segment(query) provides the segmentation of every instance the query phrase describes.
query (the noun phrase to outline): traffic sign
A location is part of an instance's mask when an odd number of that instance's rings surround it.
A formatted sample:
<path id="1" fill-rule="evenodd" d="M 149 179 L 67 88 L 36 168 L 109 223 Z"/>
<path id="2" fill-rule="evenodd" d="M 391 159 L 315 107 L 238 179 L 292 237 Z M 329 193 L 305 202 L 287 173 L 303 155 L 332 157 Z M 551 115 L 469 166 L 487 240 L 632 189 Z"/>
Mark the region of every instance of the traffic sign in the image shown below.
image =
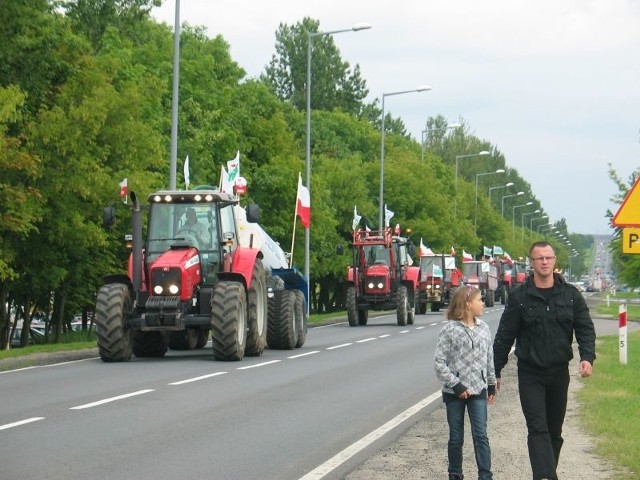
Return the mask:
<path id="1" fill-rule="evenodd" d="M 622 252 L 632 254 L 640 254 L 640 228 L 623 228 L 623 239 Z"/>
<path id="2" fill-rule="evenodd" d="M 612 224 L 617 227 L 640 227 L 640 187 L 638 186 L 640 183 L 640 176 L 638 178 L 631 189 L 626 196 L 612 220 Z"/>

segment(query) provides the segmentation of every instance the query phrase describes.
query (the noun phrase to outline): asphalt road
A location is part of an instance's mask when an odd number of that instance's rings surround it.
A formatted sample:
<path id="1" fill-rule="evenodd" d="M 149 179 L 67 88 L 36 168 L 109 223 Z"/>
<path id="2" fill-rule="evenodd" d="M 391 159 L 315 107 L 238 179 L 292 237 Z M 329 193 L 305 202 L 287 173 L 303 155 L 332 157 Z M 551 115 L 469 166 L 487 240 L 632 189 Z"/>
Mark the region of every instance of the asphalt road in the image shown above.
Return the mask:
<path id="1" fill-rule="evenodd" d="M 369 326 L 353 328 L 344 323 L 310 329 L 305 347 L 292 351 L 266 350 L 263 356 L 230 363 L 213 361 L 210 349 L 191 352 L 170 352 L 162 359 L 134 359 L 129 363 L 105 364 L 95 358 L 74 362 L 0 373 L 0 471 L 3 479 L 157 479 L 172 478 L 261 479 L 341 478 L 380 449 L 396 441 L 416 420 L 416 415 L 437 407 L 439 385 L 431 368 L 436 336 L 444 319 L 442 314 L 417 315 L 414 326 L 397 327 L 394 314 L 369 319 Z M 487 310 L 484 316 L 494 333 L 502 306 Z"/>

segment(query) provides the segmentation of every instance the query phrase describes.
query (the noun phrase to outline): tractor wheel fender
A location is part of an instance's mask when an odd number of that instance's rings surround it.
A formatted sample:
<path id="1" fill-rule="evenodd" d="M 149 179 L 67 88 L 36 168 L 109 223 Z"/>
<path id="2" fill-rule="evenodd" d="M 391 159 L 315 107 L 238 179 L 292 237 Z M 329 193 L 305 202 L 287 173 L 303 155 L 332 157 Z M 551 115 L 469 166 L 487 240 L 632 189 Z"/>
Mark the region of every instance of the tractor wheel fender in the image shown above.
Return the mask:
<path id="1" fill-rule="evenodd" d="M 259 250 L 257 249 L 239 247 L 233 252 L 232 273 L 239 274 L 244 278 L 246 287 L 251 289 L 251 281 L 254 269 L 254 265 L 259 256 Z"/>

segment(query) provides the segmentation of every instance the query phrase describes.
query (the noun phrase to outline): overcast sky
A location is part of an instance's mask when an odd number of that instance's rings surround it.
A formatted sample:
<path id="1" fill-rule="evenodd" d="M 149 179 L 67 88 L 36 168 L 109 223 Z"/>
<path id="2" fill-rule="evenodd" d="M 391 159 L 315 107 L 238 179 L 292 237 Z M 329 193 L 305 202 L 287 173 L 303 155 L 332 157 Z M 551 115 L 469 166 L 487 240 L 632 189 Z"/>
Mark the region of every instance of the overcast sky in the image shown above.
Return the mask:
<path id="1" fill-rule="evenodd" d="M 412 89 L 425 84 L 432 87 L 432 91 L 385 97 L 385 110 L 402 119 L 413 137 L 419 141 L 428 117 L 441 114 L 453 123 L 462 118 L 470 125 L 471 133 L 497 147 L 504 154 L 508 167 L 515 168 L 528 183 L 553 222 L 565 217 L 571 233 L 610 234 L 605 214 L 608 208 L 615 212 L 618 206 L 609 201 L 617 189 L 608 176 L 608 162 L 625 181 L 640 164 L 640 0 L 409 0 L 393 2 L 376 0 L 180 0 L 180 22 L 205 26 L 210 37 L 220 34 L 229 42 L 232 56 L 251 78 L 259 76 L 274 54 L 275 33 L 280 23 L 295 24 L 307 16 L 320 21 L 320 31 L 340 30 L 361 22 L 372 24 L 372 29 L 333 35 L 344 61 L 358 65 L 370 91 L 370 101 L 387 93 Z M 175 0 L 165 0 L 163 7 L 153 10 L 154 17 L 173 26 L 175 17 Z"/>

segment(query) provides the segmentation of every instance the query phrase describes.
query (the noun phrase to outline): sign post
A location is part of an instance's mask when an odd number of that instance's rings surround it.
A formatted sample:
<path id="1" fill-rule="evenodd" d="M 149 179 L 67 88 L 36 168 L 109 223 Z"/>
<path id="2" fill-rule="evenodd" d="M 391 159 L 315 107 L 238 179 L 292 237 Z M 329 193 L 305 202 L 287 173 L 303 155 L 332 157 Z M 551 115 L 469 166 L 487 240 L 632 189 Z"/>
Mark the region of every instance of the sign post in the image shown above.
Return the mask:
<path id="1" fill-rule="evenodd" d="M 627 313 L 625 304 L 621 304 L 619 307 L 619 360 L 620 364 L 625 365 L 627 364 Z"/>

